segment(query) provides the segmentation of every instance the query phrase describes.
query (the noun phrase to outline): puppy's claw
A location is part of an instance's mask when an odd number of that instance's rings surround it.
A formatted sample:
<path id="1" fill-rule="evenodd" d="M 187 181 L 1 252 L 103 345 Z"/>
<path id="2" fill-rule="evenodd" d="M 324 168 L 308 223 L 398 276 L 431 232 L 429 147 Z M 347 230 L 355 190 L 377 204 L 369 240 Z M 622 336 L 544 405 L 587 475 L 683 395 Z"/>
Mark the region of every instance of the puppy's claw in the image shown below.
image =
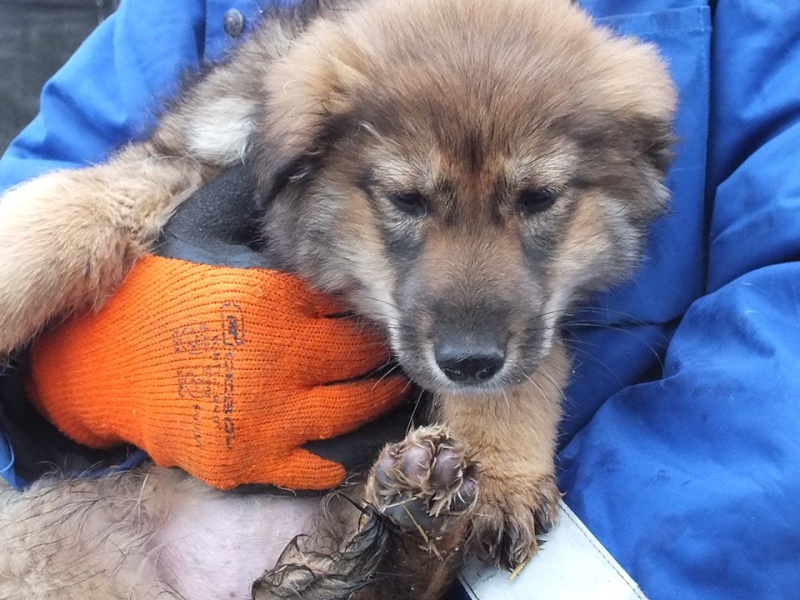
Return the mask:
<path id="1" fill-rule="evenodd" d="M 527 486 L 519 483 L 491 481 L 487 476 L 482 483 L 482 498 L 474 513 L 472 541 L 479 558 L 485 562 L 496 564 L 505 569 L 513 571 L 526 563 L 537 553 L 540 543 L 537 537 L 549 530 L 556 523 L 561 495 L 552 476 L 546 476 Z M 512 489 L 514 493 L 501 493 Z"/>

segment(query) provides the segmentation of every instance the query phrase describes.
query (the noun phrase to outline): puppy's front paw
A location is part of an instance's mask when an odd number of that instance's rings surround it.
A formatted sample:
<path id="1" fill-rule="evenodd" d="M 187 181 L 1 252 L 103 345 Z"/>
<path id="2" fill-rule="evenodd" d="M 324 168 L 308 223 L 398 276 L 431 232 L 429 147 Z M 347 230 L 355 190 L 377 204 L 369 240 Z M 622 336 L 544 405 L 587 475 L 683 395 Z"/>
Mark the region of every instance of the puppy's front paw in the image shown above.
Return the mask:
<path id="1" fill-rule="evenodd" d="M 386 446 L 368 475 L 362 498 L 356 502 L 339 492 L 329 496 L 324 525 L 316 535 L 298 537 L 287 547 L 276 566 L 254 583 L 252 591 L 253 600 L 269 600 L 275 598 L 351 598 L 354 593 L 375 583 L 395 568 L 402 576 L 403 586 L 408 586 L 410 573 L 403 570 L 412 566 L 421 574 L 435 573 L 451 559 L 460 559 L 460 553 L 478 493 L 478 467 L 468 459 L 463 447 L 451 438 L 443 427 L 426 427 L 412 431 L 402 442 Z M 352 520 L 344 516 L 351 511 L 358 513 Z M 428 552 L 441 559 L 431 563 Z M 422 551 L 422 558 L 410 555 L 418 551 Z M 423 560 L 421 568 L 416 560 Z"/>
<path id="2" fill-rule="evenodd" d="M 552 475 L 542 476 L 524 480 L 513 478 L 498 478 L 486 474 L 481 481 L 481 497 L 474 511 L 472 540 L 482 561 L 495 563 L 504 568 L 512 570 L 526 563 L 538 550 L 537 536 L 549 530 L 558 518 L 558 507 L 561 497 Z"/>
<path id="3" fill-rule="evenodd" d="M 436 426 L 420 428 L 410 433 L 403 441 L 386 447 L 375 464 L 368 479 L 365 500 L 403 530 L 416 530 L 435 537 L 455 521 L 461 521 L 466 518 L 474 506 L 478 495 L 478 466 L 467 458 L 464 447 L 449 436 L 445 428 Z"/>

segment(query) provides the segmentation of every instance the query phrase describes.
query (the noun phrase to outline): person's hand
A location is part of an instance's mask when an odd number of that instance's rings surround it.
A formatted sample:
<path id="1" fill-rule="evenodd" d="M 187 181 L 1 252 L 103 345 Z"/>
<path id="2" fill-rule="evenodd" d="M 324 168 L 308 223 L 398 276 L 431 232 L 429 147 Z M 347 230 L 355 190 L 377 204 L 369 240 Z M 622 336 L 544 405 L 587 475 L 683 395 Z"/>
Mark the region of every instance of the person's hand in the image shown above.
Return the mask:
<path id="1" fill-rule="evenodd" d="M 161 466 L 178 466 L 214 487 L 225 489 L 244 484 L 268 484 L 295 489 L 327 489 L 340 483 L 346 474 L 341 462 L 324 458 L 302 446 L 308 442 L 328 439 L 354 430 L 398 405 L 408 384 L 404 377 L 385 368 L 391 358 L 381 335 L 352 317 L 343 316 L 343 308 L 292 276 L 269 268 L 269 259 L 246 244 L 255 237 L 253 187 L 243 167 L 225 173 L 185 202 L 168 225 L 156 254 L 140 260 L 112 298 L 99 312 L 73 319 L 44 334 L 32 347 L 30 394 L 41 412 L 68 436 L 90 447 L 106 447 L 125 442 L 143 449 Z"/>

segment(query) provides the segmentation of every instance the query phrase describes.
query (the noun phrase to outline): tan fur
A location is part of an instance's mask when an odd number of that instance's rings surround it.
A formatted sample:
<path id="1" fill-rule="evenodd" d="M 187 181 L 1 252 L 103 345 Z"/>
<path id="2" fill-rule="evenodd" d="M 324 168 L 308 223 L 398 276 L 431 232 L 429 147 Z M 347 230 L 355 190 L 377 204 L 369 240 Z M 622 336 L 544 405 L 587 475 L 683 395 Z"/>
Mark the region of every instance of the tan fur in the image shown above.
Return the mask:
<path id="1" fill-rule="evenodd" d="M 0 200 L 0 275 L 15 284 L 0 286 L 0 357 L 24 343 L 53 317 L 62 316 L 70 311 L 99 305 L 121 279 L 129 266 L 149 247 L 175 207 L 203 181 L 199 170 L 173 160 L 152 156 L 147 146 L 136 146 L 124 151 L 111 163 L 77 171 L 61 171 L 48 174 L 11 190 Z"/>
<path id="2" fill-rule="evenodd" d="M 80 600 L 127 598 L 135 588 L 137 600 L 148 600 L 178 598 L 157 580 L 156 571 L 161 550 L 150 545 L 154 531 L 165 519 L 171 505 L 179 503 L 185 493 L 213 493 L 171 471 L 154 469 L 149 473 L 143 470 L 123 477 L 109 477 L 101 480 L 41 481 L 23 493 L 0 486 L 0 529 L 4 550 L 0 555 L 0 598 Z"/>
<path id="3" fill-rule="evenodd" d="M 400 360 L 413 379 L 434 393 L 439 417 L 484 465 L 480 497 L 473 525 L 473 547 L 489 559 L 513 567 L 536 552 L 536 532 L 551 524 L 559 495 L 554 482 L 553 457 L 562 391 L 569 368 L 559 329 L 560 319 L 575 302 L 628 276 L 639 260 L 648 223 L 664 210 L 668 195 L 662 184 L 669 157 L 675 94 L 665 68 L 651 46 L 612 36 L 566 0 L 372 0 L 348 10 L 326 5 L 310 24 L 272 19 L 227 62 L 198 82 L 167 112 L 150 141 L 125 149 L 106 165 L 45 176 L 9 192 L 0 202 L 0 281 L 18 282 L 0 289 L 0 356 L 21 345 L 52 318 L 102 301 L 153 239 L 176 206 L 220 168 L 246 158 L 253 166 L 265 204 L 265 232 L 276 261 L 321 289 L 344 296 L 362 315 L 383 325 Z M 453 341 L 466 339 L 479 351 L 494 344 L 504 353 L 502 367 L 491 381 L 470 387 L 449 380 L 436 354 Z M 548 210 L 523 212 L 524 195 L 544 190 L 556 199 Z M 425 207 L 417 215 L 398 209 L 394 198 L 408 191 L 423 197 Z"/>
<path id="4" fill-rule="evenodd" d="M 479 503 L 476 509 L 473 537 L 483 558 L 519 564 L 536 551 L 536 535 L 550 527 L 557 518 L 556 506 L 560 496 L 556 487 L 553 461 L 558 423 L 561 416 L 562 390 L 567 378 L 568 363 L 563 347 L 558 343 L 530 380 L 509 391 L 503 391 L 486 399 L 447 397 L 442 399 L 440 411 L 442 420 L 448 423 L 456 439 L 467 440 L 483 468 Z"/>

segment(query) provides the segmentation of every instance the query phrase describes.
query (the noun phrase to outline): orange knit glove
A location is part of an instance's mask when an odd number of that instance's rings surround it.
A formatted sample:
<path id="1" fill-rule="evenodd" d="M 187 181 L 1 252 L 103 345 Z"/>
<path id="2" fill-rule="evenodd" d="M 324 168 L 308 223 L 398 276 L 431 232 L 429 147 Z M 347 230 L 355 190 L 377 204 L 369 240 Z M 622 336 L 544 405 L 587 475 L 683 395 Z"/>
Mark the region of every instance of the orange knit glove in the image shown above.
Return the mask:
<path id="1" fill-rule="evenodd" d="M 140 261 L 102 311 L 69 321 L 40 338 L 32 349 L 31 397 L 41 412 L 68 436 L 88 446 L 100 448 L 128 442 L 145 450 L 159 466 L 178 466 L 216 488 L 227 489 L 243 484 L 268 484 L 296 489 L 322 490 L 338 485 L 346 474 L 342 464 L 319 456 L 302 447 L 306 442 L 331 438 L 354 430 L 398 404 L 408 383 L 402 376 L 361 377 L 390 360 L 382 337 L 360 329 L 353 318 L 335 318 L 343 310 L 296 278 L 274 270 L 210 265 L 151 255 Z M 239 265 L 249 250 L 228 240 L 214 249 L 214 257 L 236 256 Z M 219 184 L 197 202 L 190 198 L 186 211 L 200 215 L 209 198 L 221 203 Z M 192 241 L 184 237 L 166 246 L 197 258 Z M 231 183 L 233 175 L 224 175 L 222 184 Z"/>

